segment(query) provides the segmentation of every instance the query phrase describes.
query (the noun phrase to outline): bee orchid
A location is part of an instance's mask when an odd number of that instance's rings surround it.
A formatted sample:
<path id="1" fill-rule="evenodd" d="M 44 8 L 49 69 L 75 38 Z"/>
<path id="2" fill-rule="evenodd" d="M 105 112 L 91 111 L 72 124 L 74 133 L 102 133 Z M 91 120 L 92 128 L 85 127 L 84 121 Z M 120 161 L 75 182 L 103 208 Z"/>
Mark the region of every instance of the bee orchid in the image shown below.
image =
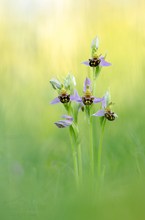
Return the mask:
<path id="1" fill-rule="evenodd" d="M 114 103 L 110 102 L 110 96 L 109 92 L 106 92 L 106 93 L 102 102 L 102 109 L 92 115 L 92 116 L 105 117 L 106 119 L 110 121 L 113 121 L 119 116 L 111 110 L 111 105 Z"/>
<path id="2" fill-rule="evenodd" d="M 98 37 L 96 37 L 92 40 L 91 47 L 92 53 L 92 57 L 86 61 L 85 61 L 81 63 L 91 67 L 104 66 L 104 67 L 109 66 L 112 64 L 106 61 L 104 56 L 100 55 L 97 54 L 97 51 L 99 46 L 99 42 Z"/>
<path id="3" fill-rule="evenodd" d="M 62 88 L 60 91 L 60 92 L 59 96 L 52 100 L 50 104 L 54 104 L 61 103 L 65 104 L 70 102 L 72 99 L 72 95 L 68 94 L 65 88 Z"/>
<path id="4" fill-rule="evenodd" d="M 64 128 L 72 125 L 73 122 L 73 118 L 72 117 L 67 115 L 64 115 L 61 117 L 67 120 L 58 120 L 60 121 L 53 123 L 59 128 Z"/>
<path id="5" fill-rule="evenodd" d="M 85 61 L 81 63 L 91 67 L 103 66 L 106 67 L 111 65 L 112 64 L 106 61 L 104 56 L 100 55 L 99 56 L 93 57 L 86 61 Z"/>
<path id="6" fill-rule="evenodd" d="M 75 92 L 73 96 L 71 97 L 72 101 L 75 101 L 80 103 L 86 106 L 92 105 L 93 103 L 97 103 L 102 102 L 104 98 L 97 98 L 92 95 L 92 93 L 91 82 L 89 78 L 86 78 L 84 83 L 84 87 L 83 92 L 84 92 L 84 96 L 81 97 L 79 96 L 77 91 L 75 89 Z"/>

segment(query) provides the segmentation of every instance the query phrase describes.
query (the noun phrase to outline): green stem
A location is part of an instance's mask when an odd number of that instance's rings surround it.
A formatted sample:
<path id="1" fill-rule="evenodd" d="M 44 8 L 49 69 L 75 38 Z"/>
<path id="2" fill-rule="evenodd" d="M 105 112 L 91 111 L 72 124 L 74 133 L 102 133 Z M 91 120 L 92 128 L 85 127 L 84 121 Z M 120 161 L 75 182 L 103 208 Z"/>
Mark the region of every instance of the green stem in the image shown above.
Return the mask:
<path id="1" fill-rule="evenodd" d="M 101 132 L 99 143 L 98 154 L 98 176 L 100 176 L 101 172 L 101 164 L 102 150 L 102 146 L 103 142 L 104 130 L 106 121 L 105 117 L 102 123 Z"/>
<path id="2" fill-rule="evenodd" d="M 73 136 L 73 131 L 71 126 L 70 125 L 69 131 L 70 135 L 70 139 L 72 151 L 73 160 L 74 168 L 74 172 L 76 184 L 76 185 L 78 189 L 79 184 L 79 180 L 78 167 L 77 154 L 76 149 L 74 145 Z"/>
<path id="3" fill-rule="evenodd" d="M 82 165 L 82 155 L 81 144 L 79 143 L 77 147 L 78 147 L 78 158 L 79 170 L 80 182 L 82 183 L 83 174 Z"/>
<path id="4" fill-rule="evenodd" d="M 93 67 L 93 81 L 92 79 L 93 83 L 93 94 L 95 97 L 96 93 L 96 84 L 95 71 L 95 67 Z"/>
<path id="5" fill-rule="evenodd" d="M 90 117 L 89 129 L 90 131 L 90 145 L 89 149 L 90 153 L 90 167 L 92 178 L 94 178 L 94 150 L 93 147 L 94 149 L 93 144 L 93 131 L 92 126 L 93 128 L 92 123 L 92 117 Z"/>

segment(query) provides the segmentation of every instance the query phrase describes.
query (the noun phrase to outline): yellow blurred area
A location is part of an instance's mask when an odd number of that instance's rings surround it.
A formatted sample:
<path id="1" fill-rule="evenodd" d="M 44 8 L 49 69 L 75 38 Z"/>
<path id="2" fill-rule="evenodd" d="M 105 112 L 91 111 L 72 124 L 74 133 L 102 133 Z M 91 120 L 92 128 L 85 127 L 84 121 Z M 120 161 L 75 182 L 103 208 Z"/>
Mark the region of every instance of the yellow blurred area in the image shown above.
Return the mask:
<path id="1" fill-rule="evenodd" d="M 140 96 L 144 88 L 144 79 L 145 31 L 144 27 L 145 19 L 144 10 L 145 4 L 143 0 L 134 0 L 120 1 L 106 0 L 102 1 L 88 0 L 70 1 L 62 0 L 35 0 L 28 1 L 4 0 L 0 2 L 0 49 L 1 57 L 0 86 L 2 103 L 7 107 L 12 106 L 17 99 L 17 105 L 24 103 L 26 108 L 28 102 L 35 104 L 35 108 L 39 105 L 45 106 L 44 101 L 49 102 L 56 94 L 50 90 L 49 81 L 52 77 L 63 77 L 69 72 L 73 73 L 76 77 L 78 82 L 78 87 L 82 86 L 85 77 L 91 71 L 86 67 L 80 63 L 90 57 L 90 44 L 93 38 L 97 35 L 100 42 L 99 53 L 107 54 L 107 60 L 111 62 L 113 66 L 103 69 L 97 84 L 98 96 L 102 96 L 107 89 L 110 89 L 114 100 L 117 105 L 122 107 L 126 104 L 133 105 L 135 97 Z M 9 104 L 5 104 L 9 98 Z M 30 109 L 26 110 L 29 114 Z M 50 112 L 54 108 L 50 108 Z M 39 113 L 37 109 L 34 110 Z"/>
<path id="2" fill-rule="evenodd" d="M 120 1 L 106 0 L 102 1 L 88 0 L 70 1 L 60 0 L 27 1 L 21 0 L 6 1 L 2 0 L 0 4 L 1 5 L 0 14 L 0 40 L 1 62 L 1 83 L 4 77 L 11 91 L 16 89 L 18 83 L 28 82 L 38 89 L 42 90 L 46 88 L 46 81 L 48 86 L 50 77 L 60 76 L 64 76 L 69 72 L 73 73 L 78 79 L 84 80 L 89 70 L 84 66 L 79 63 L 84 60 L 88 59 L 90 54 L 90 44 L 92 39 L 97 35 L 100 41 L 100 45 L 99 52 L 103 54 L 107 54 L 107 60 L 112 63 L 112 67 L 104 68 L 101 76 L 98 82 L 98 90 L 99 95 L 104 94 L 105 90 L 110 88 L 116 102 L 120 101 L 123 102 L 127 94 L 132 103 L 134 100 L 133 95 L 137 92 L 141 92 L 144 85 L 143 79 L 144 58 L 145 50 L 144 46 L 145 42 L 145 17 L 144 10 L 145 4 L 143 0 L 141 1 L 136 0 L 132 1 Z M 79 80 L 80 87 L 84 83 Z"/>
<path id="3" fill-rule="evenodd" d="M 127 93 L 132 94 L 132 91 L 136 90 L 138 85 L 143 82 L 143 76 L 142 72 L 143 66 L 143 59 L 145 51 L 144 46 L 145 29 L 144 28 L 145 19 L 144 10 L 145 5 L 144 1 L 118 1 L 106 0 L 102 1 L 88 0 L 71 1 L 60 0 L 56 1 L 51 0 L 47 1 L 23 1 L 1 1 L 0 28 L 1 67 L 2 69 L 1 75 L 6 74 L 9 68 L 11 73 L 9 77 L 15 78 L 21 78 L 22 81 L 34 80 L 36 84 L 46 82 L 50 77 L 64 75 L 69 71 L 79 78 L 84 79 L 88 70 L 84 66 L 80 65 L 81 61 L 88 59 L 90 52 L 90 43 L 93 37 L 98 35 L 100 42 L 100 48 L 99 52 L 103 54 L 107 52 L 107 59 L 113 63 L 111 68 L 104 68 L 103 71 L 101 83 L 103 82 L 103 90 L 108 85 L 114 93 L 118 93 L 118 95 L 124 97 Z"/>

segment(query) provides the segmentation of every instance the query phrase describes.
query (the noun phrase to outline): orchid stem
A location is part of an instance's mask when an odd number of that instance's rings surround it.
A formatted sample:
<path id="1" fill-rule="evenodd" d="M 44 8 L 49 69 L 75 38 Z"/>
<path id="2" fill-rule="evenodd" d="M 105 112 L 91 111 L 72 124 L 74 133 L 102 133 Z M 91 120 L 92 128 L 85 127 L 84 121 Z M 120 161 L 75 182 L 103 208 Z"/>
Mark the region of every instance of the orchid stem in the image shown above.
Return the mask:
<path id="1" fill-rule="evenodd" d="M 95 68 L 93 66 L 93 81 L 92 79 L 93 83 L 93 93 L 95 97 L 96 94 L 96 83 L 95 72 Z"/>
<path id="2" fill-rule="evenodd" d="M 77 153 L 74 145 L 73 136 L 73 131 L 71 126 L 69 129 L 70 136 L 70 140 L 72 149 L 72 153 L 74 166 L 74 170 L 75 180 L 77 188 L 79 187 L 79 181 L 78 166 Z"/>
<path id="3" fill-rule="evenodd" d="M 102 146 L 103 142 L 104 130 L 106 121 L 105 117 L 102 123 L 101 132 L 99 143 L 98 154 L 98 177 L 100 177 L 101 171 L 101 164 L 102 150 Z"/>
<path id="4" fill-rule="evenodd" d="M 82 183 L 83 174 L 82 165 L 82 153 L 81 144 L 79 143 L 77 147 L 78 147 L 78 158 L 79 170 L 80 182 Z"/>
<path id="5" fill-rule="evenodd" d="M 89 123 L 90 127 L 90 148 L 89 146 L 90 154 L 90 167 L 92 178 L 94 178 L 94 156 L 93 141 L 93 136 L 92 121 L 92 117 L 90 117 L 90 125 Z"/>

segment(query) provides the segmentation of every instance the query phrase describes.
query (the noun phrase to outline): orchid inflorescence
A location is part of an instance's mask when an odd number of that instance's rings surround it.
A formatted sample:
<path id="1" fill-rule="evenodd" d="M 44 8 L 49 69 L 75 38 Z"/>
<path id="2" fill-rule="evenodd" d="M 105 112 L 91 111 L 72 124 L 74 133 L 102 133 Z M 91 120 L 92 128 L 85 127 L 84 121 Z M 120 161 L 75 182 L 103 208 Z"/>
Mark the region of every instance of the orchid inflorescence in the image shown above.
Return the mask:
<path id="1" fill-rule="evenodd" d="M 106 121 L 113 121 L 119 116 L 111 110 L 113 105 L 109 91 L 106 92 L 104 96 L 100 97 L 96 97 L 96 94 L 93 94 L 96 80 L 100 73 L 102 67 L 106 67 L 111 65 L 111 63 L 106 61 L 105 56 L 98 54 L 99 41 L 96 36 L 91 43 L 91 57 L 86 61 L 81 63 L 89 66 L 92 70 L 92 75 L 90 78 L 88 77 L 85 78 L 84 85 L 82 90 L 83 94 L 79 95 L 76 86 L 76 81 L 74 76 L 70 72 L 62 82 L 56 78 L 49 80 L 52 86 L 58 93 L 57 97 L 52 100 L 50 104 L 56 104 L 60 103 L 64 106 L 67 113 L 62 116 L 63 120 L 60 120 L 54 123 L 59 128 L 64 128 L 69 127 L 71 143 L 74 147 L 72 147 L 74 163 L 74 169 L 75 177 L 77 185 L 81 182 L 82 178 L 82 164 L 81 145 L 81 141 L 79 137 L 78 116 L 79 111 L 85 112 L 88 123 L 89 123 L 90 131 L 92 130 L 91 126 L 93 126 L 93 120 L 94 116 L 100 117 L 101 126 L 102 126 L 104 132 L 104 128 Z M 95 143 L 90 143 L 90 168 L 92 176 L 94 176 L 94 159 L 93 147 Z M 99 148 L 103 148 L 99 144 L 98 153 L 98 174 L 100 173 L 101 167 L 101 154 Z M 95 110 L 99 103 L 101 104 L 101 109 Z"/>

